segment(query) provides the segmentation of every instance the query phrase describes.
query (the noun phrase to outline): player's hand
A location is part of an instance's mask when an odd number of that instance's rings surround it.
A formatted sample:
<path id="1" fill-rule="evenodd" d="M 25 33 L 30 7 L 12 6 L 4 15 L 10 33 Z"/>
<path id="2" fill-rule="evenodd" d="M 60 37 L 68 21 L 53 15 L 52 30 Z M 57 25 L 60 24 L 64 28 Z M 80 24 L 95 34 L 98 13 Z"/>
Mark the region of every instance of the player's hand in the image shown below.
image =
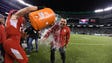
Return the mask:
<path id="1" fill-rule="evenodd" d="M 41 40 L 40 38 L 40 42 L 45 42 L 46 38 L 42 38 Z"/>
<path id="2" fill-rule="evenodd" d="M 39 8 L 36 6 L 30 6 L 29 9 L 33 11 L 37 10 Z"/>
<path id="3" fill-rule="evenodd" d="M 43 41 L 47 40 L 45 39 L 47 38 L 42 38 Z"/>
<path id="4" fill-rule="evenodd" d="M 39 40 L 40 45 L 41 44 L 45 44 L 46 42 L 46 38 L 42 38 L 40 39 Z"/>

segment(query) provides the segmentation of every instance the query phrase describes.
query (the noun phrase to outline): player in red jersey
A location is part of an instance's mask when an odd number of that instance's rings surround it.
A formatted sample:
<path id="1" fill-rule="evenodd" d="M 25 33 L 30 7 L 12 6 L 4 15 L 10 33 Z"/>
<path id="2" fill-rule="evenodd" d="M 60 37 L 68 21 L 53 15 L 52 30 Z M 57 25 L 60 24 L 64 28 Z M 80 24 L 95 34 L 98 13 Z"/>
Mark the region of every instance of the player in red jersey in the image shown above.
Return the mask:
<path id="1" fill-rule="evenodd" d="M 29 6 L 31 7 L 26 7 L 17 11 L 14 10 L 10 11 L 6 21 L 6 25 L 5 23 L 6 27 L 6 32 L 7 38 L 3 44 L 3 46 L 5 50 L 5 62 L 3 63 L 13 63 L 14 61 L 15 60 L 20 63 L 28 63 L 28 59 L 25 52 L 20 45 L 21 33 L 20 29 L 22 25 L 24 20 L 23 17 L 24 15 L 32 11 L 38 10 L 37 9 L 37 7 L 35 6 Z"/>

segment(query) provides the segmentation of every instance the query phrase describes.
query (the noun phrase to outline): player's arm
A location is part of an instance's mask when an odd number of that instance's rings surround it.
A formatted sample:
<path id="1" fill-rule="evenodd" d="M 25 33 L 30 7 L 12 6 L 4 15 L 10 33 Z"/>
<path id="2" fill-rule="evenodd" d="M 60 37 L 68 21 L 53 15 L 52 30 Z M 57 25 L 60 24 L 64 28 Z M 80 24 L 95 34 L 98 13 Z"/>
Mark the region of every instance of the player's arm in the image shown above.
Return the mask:
<path id="1" fill-rule="evenodd" d="M 26 7 L 17 11 L 17 12 L 12 15 L 10 19 L 12 20 L 10 21 L 12 26 L 15 26 L 13 27 L 17 28 L 18 17 L 19 18 L 30 12 L 37 10 L 37 6 L 29 6 L 31 7 Z"/>
<path id="2" fill-rule="evenodd" d="M 42 37 L 44 38 L 48 38 L 50 36 L 51 32 L 51 30 L 47 30 L 46 34 Z"/>
<path id="3" fill-rule="evenodd" d="M 70 29 L 68 27 L 68 31 L 66 35 L 66 42 L 65 46 L 67 46 L 68 43 L 70 38 Z"/>
<path id="4" fill-rule="evenodd" d="M 29 6 L 31 7 L 26 7 L 22 9 L 21 9 L 14 14 L 15 15 L 18 17 L 21 16 L 23 16 L 28 13 L 34 11 L 38 9 L 38 7 L 36 6 Z"/>
<path id="5" fill-rule="evenodd" d="M 45 35 L 43 36 L 46 38 L 48 38 L 49 37 L 51 33 L 55 32 L 55 29 L 59 26 L 56 24 L 55 26 L 55 24 L 50 28 L 49 29 Z"/>

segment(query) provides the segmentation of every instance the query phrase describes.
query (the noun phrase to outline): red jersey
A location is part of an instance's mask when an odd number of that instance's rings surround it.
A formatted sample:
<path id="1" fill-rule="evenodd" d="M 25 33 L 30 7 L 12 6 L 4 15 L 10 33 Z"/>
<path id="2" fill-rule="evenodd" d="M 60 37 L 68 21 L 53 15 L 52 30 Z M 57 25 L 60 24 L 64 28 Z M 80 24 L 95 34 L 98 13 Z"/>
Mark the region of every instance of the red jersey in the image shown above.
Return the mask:
<path id="1" fill-rule="evenodd" d="M 18 21 L 12 21 L 11 19 L 11 15 L 9 15 L 6 21 L 6 28 L 7 38 L 12 38 L 10 37 L 20 40 L 21 36 L 20 27 L 22 26 L 23 22 L 23 17 L 20 17 L 16 20 Z"/>
<path id="2" fill-rule="evenodd" d="M 52 46 L 58 47 L 62 47 L 68 44 L 70 36 L 70 31 L 69 27 L 65 26 L 62 28 L 59 27 L 59 25 L 56 25 L 54 26 L 49 30 L 45 36 L 47 38 L 50 34 L 53 35 L 53 39 L 55 40 L 52 40 L 51 45 Z"/>
<path id="3" fill-rule="evenodd" d="M 4 25 L 0 24 L 0 44 L 1 44 L 5 41 L 6 37 L 5 33 L 5 29 Z"/>
<path id="4" fill-rule="evenodd" d="M 3 47 L 6 53 L 5 52 L 5 56 L 4 63 L 13 63 L 15 59 L 16 61 L 17 59 L 18 63 L 28 63 L 28 59 L 25 52 L 20 45 L 21 34 L 21 30 L 20 32 L 23 21 L 23 18 L 22 17 L 18 17 L 18 19 L 14 19 L 14 18 L 15 17 L 11 18 L 11 14 L 10 11 L 7 19 L 6 22 L 6 33 L 7 37 L 4 43 L 3 42 Z"/>

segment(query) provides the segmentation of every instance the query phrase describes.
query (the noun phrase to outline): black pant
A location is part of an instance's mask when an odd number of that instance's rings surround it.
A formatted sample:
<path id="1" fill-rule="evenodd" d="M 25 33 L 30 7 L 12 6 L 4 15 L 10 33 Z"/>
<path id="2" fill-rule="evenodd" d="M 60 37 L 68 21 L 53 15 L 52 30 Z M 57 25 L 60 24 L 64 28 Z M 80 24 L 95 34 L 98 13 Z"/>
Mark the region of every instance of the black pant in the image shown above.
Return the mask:
<path id="1" fill-rule="evenodd" d="M 1 55 L 4 56 L 5 50 L 4 52 L 3 45 L 1 43 L 0 46 Z"/>
<path id="2" fill-rule="evenodd" d="M 60 47 L 59 50 L 61 56 L 62 62 L 63 63 L 65 63 L 65 57 L 66 59 L 64 47 Z M 51 53 L 50 60 L 51 58 L 51 63 L 54 63 L 55 61 L 55 54 L 56 48 L 52 48 L 51 46 Z"/>

